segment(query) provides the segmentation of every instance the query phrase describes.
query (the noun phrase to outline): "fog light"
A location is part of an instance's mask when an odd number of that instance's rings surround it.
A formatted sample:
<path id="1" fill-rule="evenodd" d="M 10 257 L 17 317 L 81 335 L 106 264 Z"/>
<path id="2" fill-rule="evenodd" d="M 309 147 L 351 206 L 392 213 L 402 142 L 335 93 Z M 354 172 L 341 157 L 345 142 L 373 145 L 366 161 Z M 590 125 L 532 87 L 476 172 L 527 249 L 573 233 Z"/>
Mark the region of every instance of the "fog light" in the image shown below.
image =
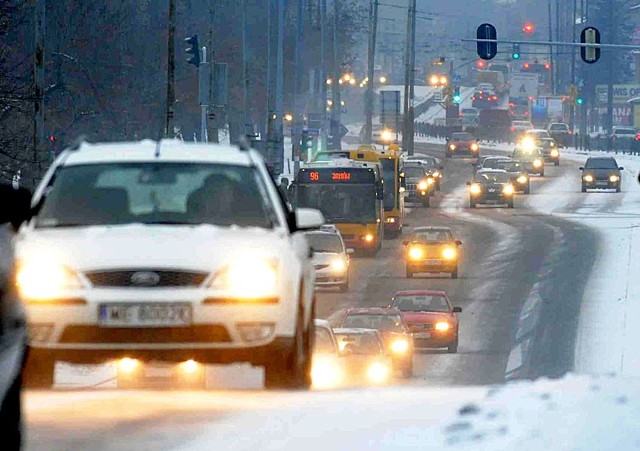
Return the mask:
<path id="1" fill-rule="evenodd" d="M 276 326 L 272 323 L 253 323 L 249 324 L 237 324 L 237 328 L 240 334 L 242 339 L 247 342 L 251 342 L 260 341 L 267 339 L 272 336 L 272 335 Z"/>
<path id="2" fill-rule="evenodd" d="M 118 367 L 119 371 L 125 374 L 131 374 L 137 369 L 139 365 L 139 361 L 132 358 L 126 357 L 121 359 L 118 363 Z"/>

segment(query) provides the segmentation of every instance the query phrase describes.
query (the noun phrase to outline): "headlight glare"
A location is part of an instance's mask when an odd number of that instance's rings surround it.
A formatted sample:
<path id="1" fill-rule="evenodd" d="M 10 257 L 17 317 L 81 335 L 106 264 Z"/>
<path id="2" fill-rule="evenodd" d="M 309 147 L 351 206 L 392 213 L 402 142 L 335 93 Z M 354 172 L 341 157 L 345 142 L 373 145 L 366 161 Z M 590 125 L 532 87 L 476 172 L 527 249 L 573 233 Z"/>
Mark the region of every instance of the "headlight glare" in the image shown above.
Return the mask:
<path id="1" fill-rule="evenodd" d="M 435 324 L 435 328 L 437 331 L 444 332 L 448 331 L 450 328 L 450 326 L 448 322 L 444 321 L 440 321 Z"/>
<path id="2" fill-rule="evenodd" d="M 511 195 L 514 193 L 514 189 L 513 185 L 509 184 L 508 184 L 503 187 L 503 193 L 507 195 Z"/>
<path id="3" fill-rule="evenodd" d="M 423 258 L 424 256 L 424 252 L 422 248 L 415 246 L 410 248 L 408 254 L 409 254 L 409 258 L 413 260 L 419 260 Z"/>
<path id="4" fill-rule="evenodd" d="M 419 190 L 423 191 L 427 189 L 428 188 L 428 184 L 426 180 L 423 180 L 419 182 L 417 186 Z"/>
<path id="5" fill-rule="evenodd" d="M 592 175 L 590 174 L 586 174 L 588 175 L 584 175 L 583 179 L 585 180 L 583 181 L 590 183 L 594 181 L 594 179 Z"/>
<path id="6" fill-rule="evenodd" d="M 18 264 L 16 278 L 16 283 L 20 294 L 23 299 L 40 300 L 49 299 L 57 296 L 60 290 L 78 289 L 82 287 L 81 281 L 75 272 L 63 265 L 44 262 L 37 262 L 23 262 Z"/>
<path id="7" fill-rule="evenodd" d="M 456 258 L 457 257 L 457 253 L 456 249 L 448 247 L 447 247 L 443 249 L 442 254 L 443 258 L 444 258 L 448 260 L 452 260 Z"/>
<path id="8" fill-rule="evenodd" d="M 477 143 L 473 143 L 471 146 L 471 150 L 473 151 L 477 151 L 479 148 L 479 147 Z"/>
<path id="9" fill-rule="evenodd" d="M 451 150 L 455 150 L 456 148 L 456 146 L 452 144 L 450 146 L 449 144 L 449 149 Z"/>
<path id="10" fill-rule="evenodd" d="M 407 340 L 403 339 L 397 339 L 392 343 L 391 348 L 392 352 L 395 354 L 403 354 L 407 352 L 409 348 L 409 344 Z"/>
<path id="11" fill-rule="evenodd" d="M 527 177 L 524 175 L 522 175 L 518 177 L 517 180 L 518 183 L 523 184 L 527 182 Z"/>
<path id="12" fill-rule="evenodd" d="M 369 243 L 373 242 L 374 238 L 375 237 L 371 234 L 367 234 L 364 236 L 364 240 L 368 243 Z"/>
<path id="13" fill-rule="evenodd" d="M 555 158 L 559 156 L 559 151 L 557 149 L 553 149 L 552 151 L 551 149 L 550 155 Z"/>
<path id="14" fill-rule="evenodd" d="M 388 366 L 380 362 L 375 362 L 370 365 L 367 370 L 367 376 L 371 382 L 378 384 L 383 383 L 388 379 L 389 375 L 389 370 Z"/>
<path id="15" fill-rule="evenodd" d="M 612 175 L 609 177 L 609 181 L 613 183 L 617 183 L 619 181 L 619 177 L 616 175 Z"/>
<path id="16" fill-rule="evenodd" d="M 538 159 L 537 159 L 533 161 L 533 166 L 536 168 L 540 168 L 542 165 L 542 161 Z"/>
<path id="17" fill-rule="evenodd" d="M 242 298 L 251 298 L 267 296 L 275 293 L 277 289 L 278 276 L 277 273 L 277 264 L 275 261 L 256 258 L 247 258 L 233 263 L 220 270 L 214 277 L 210 287 L 211 288 L 229 292 L 231 296 Z"/>
<path id="18" fill-rule="evenodd" d="M 477 195 L 481 193 L 482 191 L 480 184 L 476 183 L 475 183 L 470 186 L 470 190 L 471 194 Z"/>
<path id="19" fill-rule="evenodd" d="M 345 271 L 347 267 L 346 263 L 343 258 L 335 258 L 331 263 L 331 269 L 337 272 L 341 272 Z"/>

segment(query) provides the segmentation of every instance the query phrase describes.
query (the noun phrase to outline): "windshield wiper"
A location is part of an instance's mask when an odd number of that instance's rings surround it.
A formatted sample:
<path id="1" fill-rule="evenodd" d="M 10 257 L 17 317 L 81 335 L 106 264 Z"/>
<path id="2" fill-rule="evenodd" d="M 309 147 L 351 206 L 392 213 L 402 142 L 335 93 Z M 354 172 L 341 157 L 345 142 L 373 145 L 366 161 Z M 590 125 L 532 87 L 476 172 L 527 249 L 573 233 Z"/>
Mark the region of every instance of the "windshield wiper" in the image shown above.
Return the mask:
<path id="1" fill-rule="evenodd" d="M 161 220 L 157 221 L 144 221 L 140 222 L 141 224 L 148 225 L 198 225 L 197 223 L 181 221 Z"/>

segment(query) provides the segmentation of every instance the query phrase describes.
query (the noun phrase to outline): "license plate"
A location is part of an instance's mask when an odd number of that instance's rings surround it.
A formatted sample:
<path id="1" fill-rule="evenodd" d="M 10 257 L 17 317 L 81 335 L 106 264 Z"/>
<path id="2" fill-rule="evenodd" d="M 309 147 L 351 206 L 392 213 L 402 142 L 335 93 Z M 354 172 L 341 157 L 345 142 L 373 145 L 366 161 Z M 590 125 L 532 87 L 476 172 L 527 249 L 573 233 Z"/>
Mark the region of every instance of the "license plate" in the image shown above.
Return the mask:
<path id="1" fill-rule="evenodd" d="M 413 334 L 414 338 L 423 339 L 427 339 L 431 337 L 431 334 L 427 332 L 423 332 L 421 333 L 415 333 Z"/>
<path id="2" fill-rule="evenodd" d="M 439 260 L 429 259 L 431 260 L 427 260 L 424 262 L 428 265 L 440 265 L 443 263 Z"/>
<path id="3" fill-rule="evenodd" d="M 608 185 L 608 182 L 604 181 L 597 181 L 596 184 L 598 186 L 604 186 Z"/>
<path id="4" fill-rule="evenodd" d="M 191 305 L 185 304 L 146 303 L 144 304 L 101 304 L 99 308 L 99 325 L 106 327 L 152 327 L 175 326 L 184 326 L 192 324 L 192 312 Z"/>

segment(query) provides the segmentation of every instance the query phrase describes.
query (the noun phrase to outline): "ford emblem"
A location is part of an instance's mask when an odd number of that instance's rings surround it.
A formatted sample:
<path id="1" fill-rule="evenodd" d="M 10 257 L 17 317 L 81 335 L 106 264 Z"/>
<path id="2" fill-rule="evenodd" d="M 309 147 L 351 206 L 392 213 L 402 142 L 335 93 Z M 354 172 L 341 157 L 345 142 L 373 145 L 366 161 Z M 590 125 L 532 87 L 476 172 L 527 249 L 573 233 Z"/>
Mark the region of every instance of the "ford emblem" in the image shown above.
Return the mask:
<path id="1" fill-rule="evenodd" d="M 158 273 L 149 271 L 141 271 L 139 272 L 135 272 L 131 275 L 130 280 L 132 285 L 149 287 L 158 285 L 160 281 L 160 276 Z"/>

